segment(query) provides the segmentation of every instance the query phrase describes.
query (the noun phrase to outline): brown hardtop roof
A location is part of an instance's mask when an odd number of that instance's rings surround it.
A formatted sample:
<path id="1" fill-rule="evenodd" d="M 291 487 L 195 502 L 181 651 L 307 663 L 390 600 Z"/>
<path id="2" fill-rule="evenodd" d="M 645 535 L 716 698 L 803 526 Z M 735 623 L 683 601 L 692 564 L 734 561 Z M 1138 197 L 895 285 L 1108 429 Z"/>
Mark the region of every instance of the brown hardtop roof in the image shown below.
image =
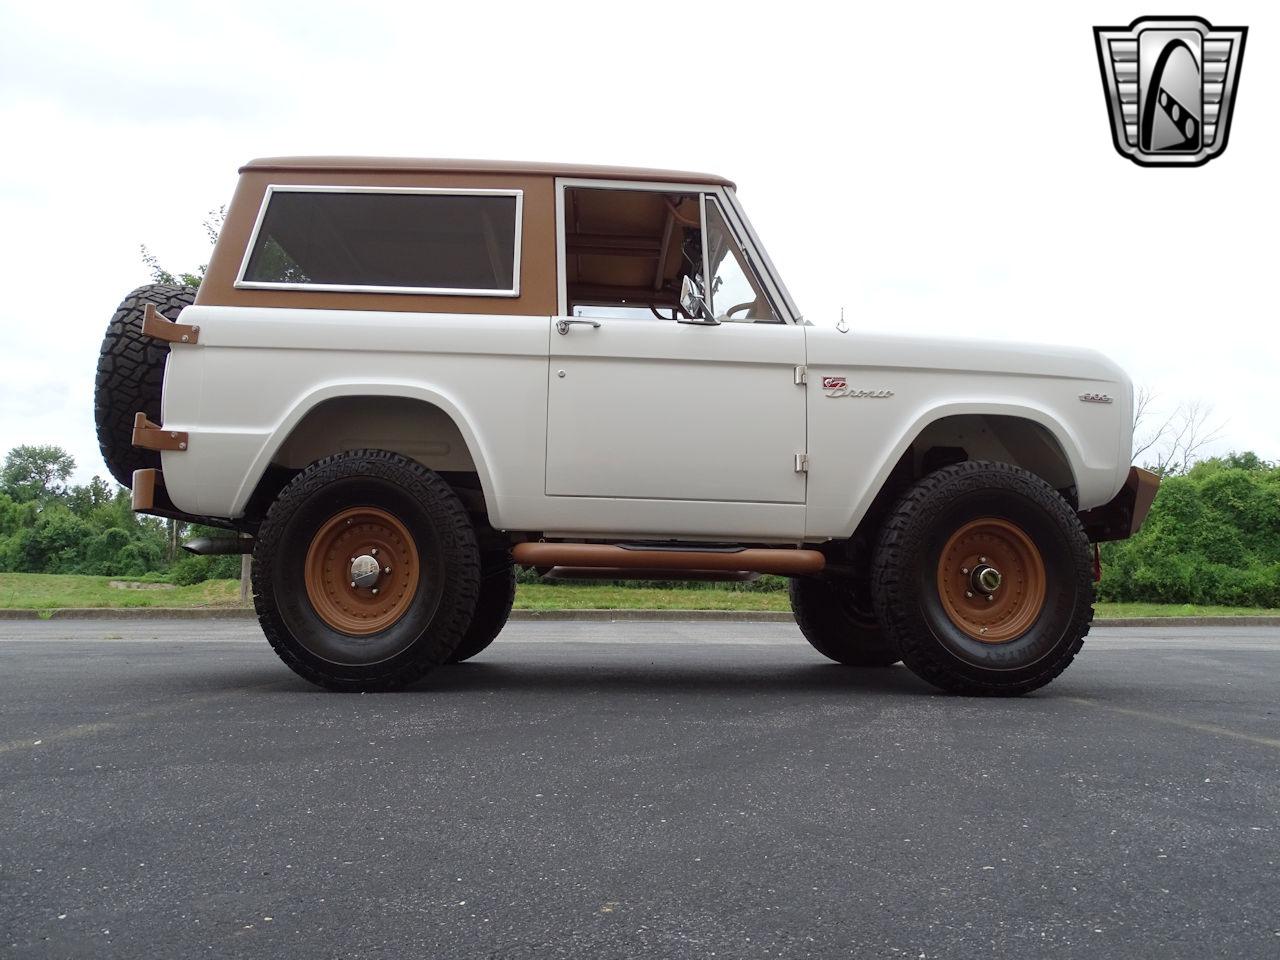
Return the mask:
<path id="1" fill-rule="evenodd" d="M 717 175 L 686 171 L 617 166 L 518 161 L 345 156 L 296 156 L 253 159 L 241 168 L 240 172 L 420 173 L 537 175 L 574 178 L 721 185 L 734 188 L 733 182 Z"/>

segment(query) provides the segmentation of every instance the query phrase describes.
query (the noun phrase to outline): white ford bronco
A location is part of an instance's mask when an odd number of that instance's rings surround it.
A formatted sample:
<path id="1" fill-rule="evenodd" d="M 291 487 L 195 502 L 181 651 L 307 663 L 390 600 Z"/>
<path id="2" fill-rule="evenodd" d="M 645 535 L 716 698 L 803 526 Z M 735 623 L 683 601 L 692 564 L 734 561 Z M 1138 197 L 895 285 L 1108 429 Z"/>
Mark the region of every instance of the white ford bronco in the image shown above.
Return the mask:
<path id="1" fill-rule="evenodd" d="M 1144 521 L 1158 480 L 1130 467 L 1132 386 L 1118 366 L 1090 350 L 865 333 L 803 319 L 743 211 L 730 180 L 687 172 L 545 164 L 333 157 L 260 159 L 245 166 L 199 290 L 155 285 L 133 291 L 111 320 L 99 360 L 95 414 L 104 458 L 142 512 L 225 527 L 238 533 L 201 549 L 252 554 L 255 607 L 271 646 L 301 676 L 332 689 L 375 690 L 409 684 L 434 667 L 474 657 L 500 633 L 512 607 L 517 563 L 554 577 L 745 579 L 765 573 L 787 576 L 797 624 L 819 653 L 856 668 L 904 664 L 941 689 L 972 694 L 1021 694 L 1051 681 L 1079 651 L 1092 618 L 1097 541 L 1127 537 Z"/>

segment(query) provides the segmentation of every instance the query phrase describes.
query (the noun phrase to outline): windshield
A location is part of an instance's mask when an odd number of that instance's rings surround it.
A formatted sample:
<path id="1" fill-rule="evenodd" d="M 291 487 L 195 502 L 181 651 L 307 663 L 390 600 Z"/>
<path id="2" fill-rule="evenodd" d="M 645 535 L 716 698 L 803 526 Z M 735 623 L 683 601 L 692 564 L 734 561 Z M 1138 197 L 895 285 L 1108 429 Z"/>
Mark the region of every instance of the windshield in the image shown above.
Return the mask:
<path id="1" fill-rule="evenodd" d="M 709 291 L 711 309 L 716 319 L 723 321 L 768 322 L 781 322 L 732 232 L 717 201 L 711 197 L 706 198 L 707 249 L 712 278 Z M 700 275 L 700 286 L 707 292 L 707 285 Z"/>

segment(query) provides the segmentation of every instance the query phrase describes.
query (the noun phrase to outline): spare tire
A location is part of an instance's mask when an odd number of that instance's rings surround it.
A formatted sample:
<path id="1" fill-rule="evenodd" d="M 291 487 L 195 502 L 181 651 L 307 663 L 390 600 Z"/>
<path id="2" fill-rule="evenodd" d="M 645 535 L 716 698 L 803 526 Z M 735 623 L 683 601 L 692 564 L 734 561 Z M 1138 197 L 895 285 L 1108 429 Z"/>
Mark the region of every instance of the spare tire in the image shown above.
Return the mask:
<path id="1" fill-rule="evenodd" d="M 160 467 L 159 452 L 132 447 L 132 431 L 136 412 L 143 412 L 152 422 L 161 423 L 160 406 L 162 385 L 169 344 L 144 335 L 140 329 L 146 302 L 154 304 L 158 312 L 170 320 L 176 320 L 180 311 L 194 302 L 196 288 L 164 284 L 150 284 L 133 290 L 119 306 L 110 321 L 100 349 L 95 384 L 94 410 L 97 433 L 101 454 L 112 476 L 125 487 L 131 487 L 133 470 Z"/>

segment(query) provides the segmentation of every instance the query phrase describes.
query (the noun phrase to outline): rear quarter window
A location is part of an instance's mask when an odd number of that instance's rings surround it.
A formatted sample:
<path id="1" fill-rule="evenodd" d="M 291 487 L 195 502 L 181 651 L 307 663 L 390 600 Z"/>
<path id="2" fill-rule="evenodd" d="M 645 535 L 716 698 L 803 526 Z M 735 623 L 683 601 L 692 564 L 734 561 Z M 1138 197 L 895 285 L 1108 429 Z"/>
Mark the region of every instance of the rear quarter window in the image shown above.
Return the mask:
<path id="1" fill-rule="evenodd" d="M 476 190 L 289 187 L 269 186 L 236 285 L 243 288 L 504 296 L 518 296 L 522 194 L 519 190 Z"/>

